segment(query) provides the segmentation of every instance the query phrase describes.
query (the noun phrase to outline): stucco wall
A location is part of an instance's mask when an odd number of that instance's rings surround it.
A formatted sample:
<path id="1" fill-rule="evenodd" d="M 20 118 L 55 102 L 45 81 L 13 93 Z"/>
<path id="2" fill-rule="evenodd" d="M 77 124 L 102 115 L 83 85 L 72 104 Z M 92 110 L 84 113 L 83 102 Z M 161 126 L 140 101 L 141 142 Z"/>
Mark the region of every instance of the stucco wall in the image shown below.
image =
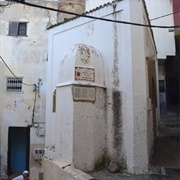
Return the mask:
<path id="1" fill-rule="evenodd" d="M 95 103 L 87 102 L 75 102 L 74 107 L 74 125 L 73 140 L 74 138 L 73 145 L 74 150 L 73 153 L 73 158 L 74 166 L 78 169 L 80 169 L 86 172 L 91 171 L 102 166 L 104 163 L 106 159 L 106 140 L 105 142 L 106 135 L 105 137 L 106 131 L 106 105 L 105 90 L 102 88 L 98 88 L 97 86 L 96 91 L 96 99 Z"/>
<path id="2" fill-rule="evenodd" d="M 113 77 L 111 76 L 113 69 L 113 65 L 111 60 L 114 59 L 114 54 L 112 53 L 114 45 L 114 39 L 113 35 L 114 27 L 110 24 L 103 22 L 103 29 L 102 26 L 102 22 L 96 21 L 91 22 L 86 25 L 87 19 L 77 19 L 76 22 L 75 27 L 68 31 L 63 31 L 65 30 L 71 28 L 72 25 L 68 23 L 59 27 L 62 29 L 55 28 L 51 30 L 52 36 L 50 35 L 49 47 L 60 47 L 57 49 L 55 48 L 49 49 L 49 71 L 48 73 L 49 77 L 48 79 L 50 84 L 49 97 L 51 97 L 50 103 L 47 104 L 47 108 L 51 109 L 52 93 L 52 89 L 54 89 L 58 81 L 57 73 L 59 72 L 59 68 L 56 64 L 60 64 L 61 60 L 63 59 L 65 54 L 69 48 L 78 43 L 83 43 L 91 46 L 98 50 L 101 54 L 103 58 L 104 62 L 106 62 L 105 69 L 105 78 L 107 78 L 106 82 L 107 92 L 107 97 L 108 105 L 107 109 L 108 113 L 108 119 L 112 119 L 112 91 L 112 82 Z M 54 138 L 54 134 L 49 130 L 53 128 L 52 127 L 51 122 L 47 122 L 47 130 L 48 132 L 46 137 L 47 141 L 45 142 L 51 142 Z M 112 147 L 113 147 L 111 139 L 113 133 L 111 128 L 112 122 L 108 120 L 108 135 L 110 132 L 108 143 L 108 147 L 109 152 Z M 48 111 L 47 118 L 52 120 L 53 116 Z M 106 39 L 104 39 L 104 32 L 106 35 Z M 61 42 L 66 42 L 63 46 Z M 123 33 L 121 36 L 123 40 Z M 112 18 L 114 16 L 108 16 Z M 109 43 L 103 43 L 107 41 Z M 120 50 L 119 54 L 121 52 L 121 48 Z"/>
<path id="3" fill-rule="evenodd" d="M 71 163 L 73 158 L 73 124 L 74 126 L 73 117 L 73 113 L 74 109 L 73 104 L 72 90 L 71 86 L 66 86 L 68 87 L 61 87 L 63 88 L 58 87 L 57 90 L 57 110 L 55 122 L 55 128 L 54 130 L 56 131 L 55 136 L 56 136 L 55 143 L 55 156 L 56 160 L 63 160 Z"/>
<path id="4" fill-rule="evenodd" d="M 147 101 L 148 95 L 147 86 L 146 57 L 156 54 L 152 38 L 153 37 L 148 38 L 145 36 L 151 36 L 151 33 L 145 34 L 143 27 L 137 27 L 126 25 L 96 21 L 95 20 L 91 21 L 84 18 L 80 18 L 53 28 L 49 30 L 49 55 L 48 84 L 50 89 L 48 93 L 49 97 L 51 97 L 50 103 L 46 103 L 49 110 L 51 108 L 52 92 L 58 80 L 57 75 L 59 68 L 56 64 L 60 64 L 65 52 L 75 44 L 80 43 L 86 44 L 91 46 L 98 50 L 102 56 L 105 66 L 105 85 L 107 89 L 106 93 L 107 103 L 107 115 L 106 144 L 107 152 L 107 156 L 109 159 L 117 162 L 129 172 L 139 173 L 148 171 L 148 154 L 147 119 Z M 100 16 L 112 19 L 137 22 L 144 23 L 143 15 L 146 16 L 142 2 L 136 0 L 134 1 L 122 1 L 117 4 L 117 6 L 108 6 L 92 13 L 93 16 Z M 49 143 L 54 136 L 52 129 L 53 125 L 49 122 L 47 128 L 48 132 L 47 139 Z M 47 116 L 48 119 L 52 119 L 53 116 L 48 109 Z M 112 11 L 117 9 L 117 14 Z M 137 47 L 137 42 L 139 43 Z"/>

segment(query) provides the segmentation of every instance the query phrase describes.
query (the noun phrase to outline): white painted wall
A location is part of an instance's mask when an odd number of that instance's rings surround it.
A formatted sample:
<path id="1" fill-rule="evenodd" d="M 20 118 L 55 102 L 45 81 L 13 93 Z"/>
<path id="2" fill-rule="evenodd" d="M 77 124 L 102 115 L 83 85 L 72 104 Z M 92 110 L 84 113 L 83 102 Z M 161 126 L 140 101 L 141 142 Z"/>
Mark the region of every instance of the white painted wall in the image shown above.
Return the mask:
<path id="1" fill-rule="evenodd" d="M 112 70 L 112 62 L 109 61 L 109 59 L 113 59 L 113 54 L 108 52 L 113 50 L 113 29 L 112 24 L 103 23 L 104 28 L 99 28 L 102 27 L 102 22 L 96 21 L 86 24 L 84 23 L 89 22 L 85 19 L 77 19 L 75 25 L 73 26 L 77 28 L 71 28 L 72 31 L 68 30 L 72 25 L 68 23 L 58 27 L 59 28 L 54 28 L 50 31 L 50 35 L 49 39 L 50 39 L 49 47 L 51 47 L 51 49 L 49 49 L 49 59 L 48 63 L 49 63 L 48 67 L 50 67 L 48 77 L 49 75 L 48 82 L 52 84 L 48 87 L 50 87 L 51 92 L 46 96 L 51 97 L 50 103 L 47 103 L 47 106 L 50 110 L 52 106 L 50 104 L 52 100 L 52 89 L 54 89 L 58 81 L 57 76 L 58 71 L 59 73 L 59 68 L 58 63 L 60 65 L 68 49 L 78 43 L 84 43 L 88 45 L 90 45 L 96 49 L 100 52 L 104 60 L 107 64 L 105 66 L 105 77 L 109 79 L 105 82 L 110 84 L 106 87 L 111 88 L 112 84 L 111 76 Z M 51 140 L 55 139 L 55 135 L 52 130 L 50 132 L 50 128 L 52 129 L 51 123 L 55 121 L 53 120 L 48 122 L 47 123 L 47 130 L 46 143 L 51 143 L 52 141 Z M 53 117 L 48 109 L 47 114 L 47 119 L 52 119 Z M 63 45 L 59 42 L 65 42 L 67 43 Z M 106 34 L 106 38 L 105 40 L 103 34 L 105 33 Z M 98 43 L 100 42 L 109 42 L 107 43 Z M 109 106 L 112 108 L 112 102 Z M 55 47 L 60 47 L 57 49 L 53 47 Z M 109 70 L 107 70 L 107 65 L 109 68 Z M 63 31 L 63 35 L 61 37 L 61 35 Z M 111 96 L 109 92 L 108 94 Z M 108 91 L 110 91 L 109 88 Z M 109 10 L 111 9 L 110 7 Z"/>
<path id="2" fill-rule="evenodd" d="M 174 34 L 173 32 L 169 32 L 169 29 L 164 29 L 154 28 L 153 30 L 156 44 L 158 53 L 157 52 L 158 58 L 159 59 L 166 59 L 166 56 L 169 55 L 175 55 L 175 43 Z M 152 19 L 165 15 L 172 13 L 173 13 L 173 4 L 172 0 L 165 0 L 167 1 L 161 0 L 144 0 L 146 1 L 147 9 L 149 14 L 149 18 Z M 153 25 L 172 26 L 174 25 L 173 15 L 169 15 L 171 16 L 164 17 L 156 20 L 151 21 L 152 26 Z"/>
<path id="3" fill-rule="evenodd" d="M 147 119 L 148 121 L 147 110 L 148 87 L 146 75 L 147 74 L 146 65 L 146 57 L 151 56 L 156 57 L 156 54 L 151 33 L 145 33 L 145 29 L 141 27 L 136 27 L 127 25 L 117 24 L 86 19 L 84 18 L 79 18 L 53 28 L 49 30 L 49 46 L 48 77 L 48 88 L 47 97 L 51 98 L 47 101 L 47 126 L 46 146 L 47 145 L 54 143 L 57 137 L 53 130 L 56 120 L 54 116 L 51 112 L 52 106 L 52 93 L 55 88 L 58 81 L 57 75 L 59 71 L 59 67 L 68 49 L 78 43 L 88 44 L 98 50 L 102 56 L 105 66 L 105 81 L 107 102 L 106 106 L 107 110 L 107 123 L 106 140 L 107 156 L 112 160 L 116 161 L 127 168 L 128 172 L 139 173 L 148 171 L 148 144 Z M 146 16 L 142 2 L 137 0 L 131 1 L 126 0 L 118 3 L 116 7 L 117 13 L 114 14 L 112 5 L 91 13 L 92 16 L 98 16 L 112 19 L 144 23 L 144 19 L 143 16 Z"/>
<path id="4" fill-rule="evenodd" d="M 105 140 L 106 124 L 106 115 L 105 117 L 106 112 L 105 105 L 106 105 L 105 92 L 103 88 L 96 88 L 96 102 L 94 103 L 84 102 L 86 103 L 78 102 L 74 103 L 74 129 L 73 136 L 74 140 L 73 145 L 74 150 L 73 152 L 74 164 L 76 168 L 86 172 L 95 170 L 95 169 L 98 165 L 99 167 L 104 163 L 106 150 Z"/>
<path id="5" fill-rule="evenodd" d="M 109 2 L 112 2 L 112 0 L 97 0 L 99 1 L 95 0 L 86 0 L 86 11 L 88 11 L 94 9 L 99 6 L 102 5 L 103 5 Z"/>

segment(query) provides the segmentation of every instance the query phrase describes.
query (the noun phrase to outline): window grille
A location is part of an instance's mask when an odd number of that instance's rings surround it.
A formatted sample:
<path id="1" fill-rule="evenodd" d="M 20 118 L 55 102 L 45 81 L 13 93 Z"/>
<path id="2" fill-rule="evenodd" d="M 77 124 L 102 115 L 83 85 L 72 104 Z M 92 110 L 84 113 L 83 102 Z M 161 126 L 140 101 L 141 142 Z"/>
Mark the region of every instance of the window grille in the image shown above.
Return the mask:
<path id="1" fill-rule="evenodd" d="M 20 22 L 13 21 L 9 22 L 9 31 L 8 35 L 11 36 L 27 36 L 27 22 Z"/>
<path id="2" fill-rule="evenodd" d="M 23 78 L 7 78 L 6 89 L 7 92 L 22 92 L 22 86 Z"/>

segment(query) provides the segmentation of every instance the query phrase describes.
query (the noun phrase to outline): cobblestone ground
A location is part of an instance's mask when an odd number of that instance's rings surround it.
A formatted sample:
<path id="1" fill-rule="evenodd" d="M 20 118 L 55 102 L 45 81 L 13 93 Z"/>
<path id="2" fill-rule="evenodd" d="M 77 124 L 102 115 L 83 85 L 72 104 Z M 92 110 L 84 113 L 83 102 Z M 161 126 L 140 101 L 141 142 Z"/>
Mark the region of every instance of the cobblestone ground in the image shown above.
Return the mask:
<path id="1" fill-rule="evenodd" d="M 105 170 L 100 171 L 91 173 L 89 174 L 95 178 L 95 179 L 100 180 L 180 180 L 180 176 L 170 176 L 154 175 L 129 175 L 117 173 L 115 174 L 110 173 L 107 171 Z"/>

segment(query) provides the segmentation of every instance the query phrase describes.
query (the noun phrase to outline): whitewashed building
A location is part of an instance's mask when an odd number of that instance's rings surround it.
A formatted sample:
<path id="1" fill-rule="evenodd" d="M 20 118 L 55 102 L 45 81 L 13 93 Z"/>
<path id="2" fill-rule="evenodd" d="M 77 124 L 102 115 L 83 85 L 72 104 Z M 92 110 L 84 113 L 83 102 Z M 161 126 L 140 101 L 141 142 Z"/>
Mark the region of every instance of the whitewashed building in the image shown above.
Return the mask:
<path id="1" fill-rule="evenodd" d="M 47 72 L 47 86 L 46 125 L 45 154 L 43 161 L 44 180 L 60 178 L 65 179 L 78 179 L 80 175 L 85 176 L 77 171 L 80 170 L 86 172 L 94 170 L 112 161 L 117 163 L 124 171 L 132 173 L 148 173 L 150 156 L 151 156 L 154 138 L 154 134 L 156 134 L 158 126 L 157 122 L 159 117 L 158 107 L 157 76 L 157 67 L 156 48 L 151 29 L 137 26 L 127 25 L 120 23 L 106 22 L 82 17 L 70 20 L 68 22 L 56 24 L 48 29 L 49 37 L 48 65 Z M 121 21 L 134 22 L 145 24 L 149 24 L 149 21 L 146 8 L 144 1 L 134 0 L 124 0 L 106 4 L 89 12 L 88 15 Z M 91 1 L 87 1 L 87 5 Z M 47 170 L 51 168 L 51 172 Z"/>

